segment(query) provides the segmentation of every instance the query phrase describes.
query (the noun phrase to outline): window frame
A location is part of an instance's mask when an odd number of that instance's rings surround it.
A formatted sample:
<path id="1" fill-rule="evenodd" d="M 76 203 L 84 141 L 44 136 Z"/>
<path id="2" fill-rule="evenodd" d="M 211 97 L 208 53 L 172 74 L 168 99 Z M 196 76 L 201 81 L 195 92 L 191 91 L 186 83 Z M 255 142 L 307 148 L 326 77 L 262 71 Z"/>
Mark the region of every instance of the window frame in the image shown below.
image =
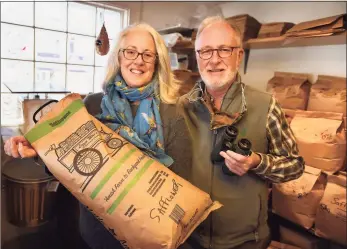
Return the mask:
<path id="1" fill-rule="evenodd" d="M 120 13 L 121 19 L 121 30 L 129 25 L 130 9 L 118 7 L 96 2 L 87 2 L 87 0 L 81 0 L 79 1 L 66 1 L 67 6 L 66 11 L 67 16 L 66 31 L 64 31 L 53 29 L 38 27 L 35 26 L 35 4 L 40 2 L 33 1 L 33 25 L 29 25 L 13 23 L 11 22 L 1 21 L 1 24 L 5 24 L 29 28 L 33 28 L 34 37 L 33 42 L 33 60 L 27 59 L 10 58 L 1 56 L 1 60 L 8 60 L 29 62 L 33 62 L 33 80 L 32 78 L 33 85 L 33 89 L 35 89 L 36 73 L 36 63 L 43 63 L 63 65 L 65 66 L 65 80 L 64 84 L 66 90 L 67 84 L 68 66 L 85 66 L 92 67 L 93 71 L 92 86 L 93 92 L 95 92 L 95 76 L 96 68 L 104 68 L 104 66 L 100 66 L 96 64 L 96 56 L 94 50 L 93 57 L 93 64 L 68 63 L 68 48 L 69 34 L 74 35 L 92 38 L 96 39 L 98 34 L 95 34 L 95 36 L 84 34 L 77 33 L 68 31 L 69 7 L 69 3 L 74 3 L 87 5 L 95 7 L 95 11 L 97 15 L 98 8 L 102 8 L 106 10 L 116 11 Z M 36 47 L 36 30 L 50 31 L 60 33 L 66 34 L 66 42 L 65 51 L 66 55 L 65 62 L 53 62 L 40 60 L 36 60 Z M 4 87 L 1 87 L 1 94 L 16 94 L 3 89 L 6 86 L 1 84 Z M 96 27 L 98 20 L 96 14 L 94 22 Z M 47 90 L 47 94 L 54 93 Z"/>

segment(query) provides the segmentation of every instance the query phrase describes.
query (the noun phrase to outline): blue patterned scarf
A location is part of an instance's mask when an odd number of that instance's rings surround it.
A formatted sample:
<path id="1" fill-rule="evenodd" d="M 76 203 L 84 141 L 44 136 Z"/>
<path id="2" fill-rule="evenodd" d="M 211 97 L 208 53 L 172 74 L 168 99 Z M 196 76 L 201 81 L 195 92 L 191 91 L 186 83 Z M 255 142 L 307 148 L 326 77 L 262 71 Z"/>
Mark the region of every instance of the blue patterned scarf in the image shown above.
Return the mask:
<path id="1" fill-rule="evenodd" d="M 128 87 L 123 78 L 118 74 L 113 82 L 114 83 L 109 83 L 106 88 L 106 94 L 103 96 L 101 104 L 102 113 L 96 116 L 101 121 L 110 128 L 115 131 L 121 136 L 150 156 L 155 158 L 168 167 L 173 163 L 173 159 L 166 154 L 165 153 L 163 145 L 164 144 L 163 131 L 159 109 L 160 99 L 156 95 L 154 90 L 158 83 L 154 80 L 148 85 L 138 88 L 132 88 Z M 140 101 L 135 117 L 133 117 L 130 103 L 135 101 Z"/>

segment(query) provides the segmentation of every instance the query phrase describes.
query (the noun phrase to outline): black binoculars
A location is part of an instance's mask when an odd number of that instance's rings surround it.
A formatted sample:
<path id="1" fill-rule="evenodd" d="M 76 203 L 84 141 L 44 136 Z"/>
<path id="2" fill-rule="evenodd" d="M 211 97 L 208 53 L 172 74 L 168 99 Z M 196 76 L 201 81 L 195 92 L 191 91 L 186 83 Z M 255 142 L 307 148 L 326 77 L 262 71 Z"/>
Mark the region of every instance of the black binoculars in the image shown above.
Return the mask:
<path id="1" fill-rule="evenodd" d="M 224 162 L 224 158 L 218 154 L 221 151 L 225 151 L 230 150 L 236 153 L 240 154 L 244 156 L 249 156 L 251 153 L 251 149 L 252 145 L 250 141 L 249 140 L 244 138 L 240 139 L 237 143 L 235 143 L 237 135 L 238 135 L 238 129 L 234 126 L 231 125 L 226 128 L 224 133 L 223 136 L 222 142 L 220 146 L 216 146 L 212 153 L 211 158 L 212 162 L 216 163 L 219 162 Z M 222 166 L 223 173 L 231 176 L 235 174 L 229 170 L 227 166 L 224 163 Z"/>

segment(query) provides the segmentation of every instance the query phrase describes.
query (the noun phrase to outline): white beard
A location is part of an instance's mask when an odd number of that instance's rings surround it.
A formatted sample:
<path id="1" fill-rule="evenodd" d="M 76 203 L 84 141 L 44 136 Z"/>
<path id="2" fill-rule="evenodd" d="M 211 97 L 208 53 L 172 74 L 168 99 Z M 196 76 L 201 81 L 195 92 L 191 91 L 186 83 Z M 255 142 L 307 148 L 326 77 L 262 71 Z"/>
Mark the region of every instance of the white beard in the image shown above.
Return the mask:
<path id="1" fill-rule="evenodd" d="M 232 83 L 235 78 L 236 74 L 237 74 L 237 70 L 234 71 L 230 72 L 228 75 L 217 81 L 218 80 L 210 81 L 207 76 L 206 78 L 204 75 L 201 75 L 201 77 L 203 81 L 207 87 L 208 89 L 215 90 L 223 88 L 228 85 Z"/>

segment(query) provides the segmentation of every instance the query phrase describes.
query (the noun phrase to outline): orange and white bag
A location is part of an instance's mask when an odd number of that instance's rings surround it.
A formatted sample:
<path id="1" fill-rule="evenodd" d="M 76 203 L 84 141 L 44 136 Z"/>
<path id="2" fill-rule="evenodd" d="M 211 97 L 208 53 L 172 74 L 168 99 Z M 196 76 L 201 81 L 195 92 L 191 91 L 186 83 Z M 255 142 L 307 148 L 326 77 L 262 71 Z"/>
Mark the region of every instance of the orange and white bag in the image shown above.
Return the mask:
<path id="1" fill-rule="evenodd" d="M 89 208 L 95 215 L 122 244 L 126 248 L 135 249 L 176 249 L 208 215 L 212 211 L 222 206 L 217 202 L 213 202 L 208 194 L 200 190 L 168 169 L 159 162 L 148 156 L 89 114 L 78 94 L 70 94 L 55 105 L 25 136 L 37 152 L 50 171 L 78 200 Z"/>

